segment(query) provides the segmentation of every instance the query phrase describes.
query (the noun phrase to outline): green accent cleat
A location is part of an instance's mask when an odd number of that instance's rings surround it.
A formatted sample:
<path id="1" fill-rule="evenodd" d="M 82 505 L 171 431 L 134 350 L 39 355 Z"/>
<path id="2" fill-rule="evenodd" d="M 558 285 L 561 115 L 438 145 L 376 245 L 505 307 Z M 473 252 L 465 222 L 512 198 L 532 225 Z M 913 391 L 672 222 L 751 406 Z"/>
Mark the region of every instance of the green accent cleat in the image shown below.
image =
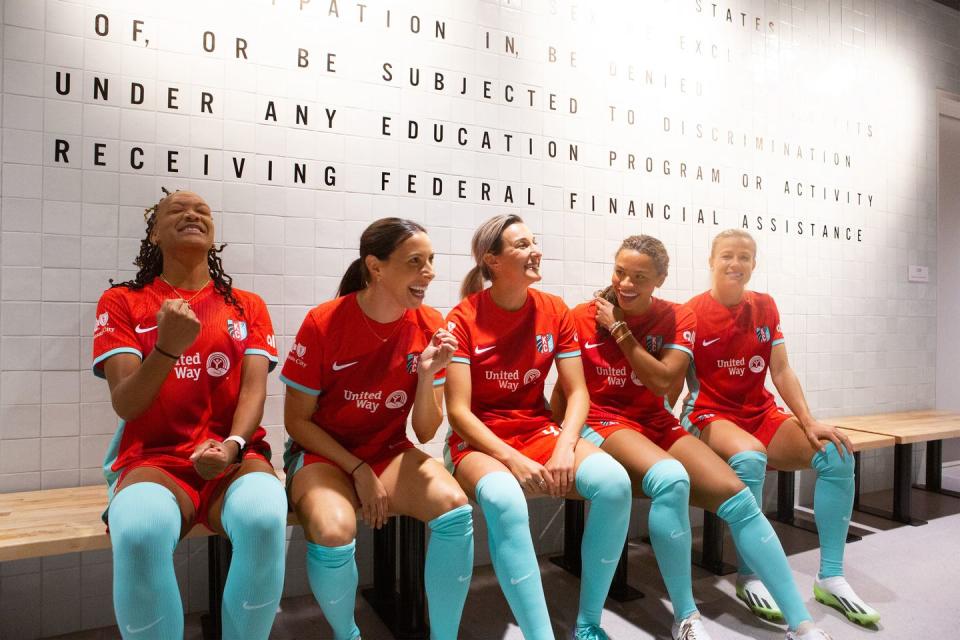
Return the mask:
<path id="1" fill-rule="evenodd" d="M 758 577 L 754 575 L 747 576 L 739 575 L 737 579 L 736 590 L 737 597 L 743 601 L 753 613 L 759 617 L 772 621 L 778 621 L 783 619 L 783 614 L 769 592 Z"/>
<path id="2" fill-rule="evenodd" d="M 832 578 L 817 579 L 814 584 L 814 596 L 817 601 L 840 611 L 850 620 L 861 625 L 872 625 L 878 622 L 880 618 L 880 614 L 861 599 L 842 576 L 830 577 Z"/>

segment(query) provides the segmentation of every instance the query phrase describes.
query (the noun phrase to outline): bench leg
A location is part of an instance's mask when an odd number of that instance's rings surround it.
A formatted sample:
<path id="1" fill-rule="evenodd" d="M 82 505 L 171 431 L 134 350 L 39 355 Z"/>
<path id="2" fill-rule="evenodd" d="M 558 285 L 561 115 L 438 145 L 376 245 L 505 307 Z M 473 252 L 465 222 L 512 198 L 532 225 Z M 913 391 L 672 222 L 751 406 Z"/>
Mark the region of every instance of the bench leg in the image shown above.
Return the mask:
<path id="1" fill-rule="evenodd" d="M 426 599 L 424 587 L 425 531 L 423 523 L 407 516 L 398 516 L 390 519 L 383 528 L 374 532 L 374 586 L 361 593 L 397 640 L 420 640 L 428 637 L 429 629 L 426 620 Z M 399 586 L 398 581 L 398 558 L 399 562 Z"/>
<path id="2" fill-rule="evenodd" d="M 912 444 L 895 444 L 894 475 L 893 516 L 894 520 L 915 526 L 926 524 L 926 521 L 912 518 L 911 513 L 912 465 Z"/>
<path id="3" fill-rule="evenodd" d="M 232 547 L 230 541 L 225 537 L 217 535 L 207 537 L 208 559 L 208 591 L 209 611 L 201 617 L 202 636 L 204 640 L 219 640 L 222 636 L 222 596 L 232 555 Z"/>
<path id="4" fill-rule="evenodd" d="M 724 536 L 723 521 L 712 512 L 704 510 L 702 552 L 699 556 L 695 552 L 693 563 L 717 575 L 727 575 L 737 571 L 736 567 L 723 561 L 723 546 Z"/>
<path id="5" fill-rule="evenodd" d="M 564 520 L 563 549 L 561 555 L 551 557 L 550 561 L 575 576 L 580 577 L 582 564 L 581 551 L 583 532 L 585 525 L 585 501 L 566 499 L 564 503 Z"/>
<path id="6" fill-rule="evenodd" d="M 942 440 L 936 440 L 927 442 L 925 485 L 914 485 L 915 488 L 956 498 L 960 498 L 960 492 L 948 490 L 942 488 Z"/>

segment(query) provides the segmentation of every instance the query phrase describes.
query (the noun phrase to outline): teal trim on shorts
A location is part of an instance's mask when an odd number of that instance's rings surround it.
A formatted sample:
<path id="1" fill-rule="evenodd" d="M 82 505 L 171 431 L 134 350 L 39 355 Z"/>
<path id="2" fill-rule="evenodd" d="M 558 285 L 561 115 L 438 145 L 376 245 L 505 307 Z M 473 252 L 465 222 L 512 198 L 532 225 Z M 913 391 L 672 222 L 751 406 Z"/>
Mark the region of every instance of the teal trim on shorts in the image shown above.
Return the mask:
<path id="1" fill-rule="evenodd" d="M 282 374 L 279 377 L 280 380 L 287 385 L 297 390 L 310 395 L 314 396 L 318 396 L 323 392 L 320 390 L 313 389 L 292 381 L 287 378 Z"/>
<path id="2" fill-rule="evenodd" d="M 244 355 L 260 355 L 266 357 L 269 362 L 268 373 L 273 371 L 276 367 L 278 363 L 278 358 L 265 350 L 259 349 L 248 349 L 244 351 Z"/>
<path id="3" fill-rule="evenodd" d="M 452 475 L 455 473 L 456 469 L 453 463 L 451 454 L 450 449 L 449 440 L 447 440 L 444 446 L 443 455 L 444 465 L 447 471 Z"/>
<path id="4" fill-rule="evenodd" d="M 102 520 L 107 524 L 107 516 L 109 509 L 109 505 L 115 495 L 119 480 L 120 472 L 114 471 L 112 468 L 118 457 L 120 445 L 125 427 L 125 420 L 119 419 L 117 428 L 108 446 L 105 456 L 102 468 L 107 485 L 108 505 L 101 516 Z"/>
<path id="5" fill-rule="evenodd" d="M 463 364 L 470 365 L 471 363 L 470 359 L 468 358 L 463 357 L 459 356 L 454 356 L 451 361 Z"/>
<path id="6" fill-rule="evenodd" d="M 781 339 L 774 340 L 771 344 L 772 347 L 781 344 L 785 343 L 785 339 L 783 338 L 779 338 Z"/>
<path id="7" fill-rule="evenodd" d="M 122 353 L 129 353 L 138 356 L 142 361 L 143 358 L 142 352 L 132 347 L 121 347 L 110 350 L 98 357 L 93 361 L 92 366 L 93 374 L 101 379 L 105 379 L 106 377 L 102 370 L 98 369 L 98 365 L 107 359 L 115 355 Z"/>
<path id="8" fill-rule="evenodd" d="M 286 488 L 288 492 L 291 488 L 294 475 L 301 469 L 303 468 L 305 452 L 301 450 L 295 454 L 289 455 L 289 457 L 285 451 L 285 461 L 289 461 L 286 467 L 287 471 L 286 480 Z"/>
<path id="9" fill-rule="evenodd" d="M 446 377 L 444 377 L 439 379 L 435 379 L 432 384 L 433 387 L 436 387 L 444 385 L 446 381 Z"/>
<path id="10" fill-rule="evenodd" d="M 562 359 L 574 357 L 578 357 L 581 355 L 581 351 L 579 350 L 562 353 L 558 353 L 555 357 L 557 359 Z"/>
<path id="11" fill-rule="evenodd" d="M 671 343 L 670 344 L 666 344 L 662 347 L 665 348 L 674 349 L 686 353 L 692 360 L 694 356 L 693 352 L 688 348 L 684 346 Z"/>
<path id="12" fill-rule="evenodd" d="M 587 424 L 584 424 L 580 433 L 580 437 L 590 442 L 600 448 L 606 439 L 598 433 Z"/>

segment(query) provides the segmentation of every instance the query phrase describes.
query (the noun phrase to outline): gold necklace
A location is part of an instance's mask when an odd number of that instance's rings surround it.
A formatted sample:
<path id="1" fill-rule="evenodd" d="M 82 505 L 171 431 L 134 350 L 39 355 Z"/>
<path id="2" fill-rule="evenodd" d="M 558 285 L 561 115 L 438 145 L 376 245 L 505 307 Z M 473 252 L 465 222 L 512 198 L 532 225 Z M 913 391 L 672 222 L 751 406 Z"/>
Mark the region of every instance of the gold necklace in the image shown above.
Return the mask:
<path id="1" fill-rule="evenodd" d="M 395 334 L 402 322 L 405 312 L 394 322 L 394 326 L 387 337 L 382 337 L 375 331 L 368 318 L 366 313 L 360 303 L 359 295 L 355 298 L 365 323 L 372 335 L 385 344 Z"/>
<path id="2" fill-rule="evenodd" d="M 180 299 L 188 304 L 203 292 L 208 284 L 212 281 L 209 278 L 189 299 L 185 299 L 176 287 L 174 287 L 162 274 L 158 276 Z"/>

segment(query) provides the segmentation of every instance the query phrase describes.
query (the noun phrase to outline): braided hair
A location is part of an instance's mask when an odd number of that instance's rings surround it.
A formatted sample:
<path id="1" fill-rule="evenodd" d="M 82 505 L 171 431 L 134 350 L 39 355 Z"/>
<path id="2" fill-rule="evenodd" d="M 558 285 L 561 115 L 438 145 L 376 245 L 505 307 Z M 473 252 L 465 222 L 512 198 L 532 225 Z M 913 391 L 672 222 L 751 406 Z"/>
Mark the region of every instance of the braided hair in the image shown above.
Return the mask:
<path id="1" fill-rule="evenodd" d="M 157 222 L 157 213 L 162 202 L 168 197 L 179 190 L 172 192 L 161 186 L 164 195 L 157 203 L 145 210 L 144 215 L 146 222 L 145 237 L 141 240 L 140 251 L 133 263 L 139 269 L 132 280 L 115 283 L 113 278 L 109 278 L 110 288 L 123 286 L 135 290 L 141 289 L 152 282 L 155 278 L 161 275 L 163 270 L 163 255 L 159 246 L 150 239 Z M 243 307 L 234 295 L 232 287 L 232 277 L 225 272 L 219 255 L 227 245 L 223 243 L 218 248 L 215 244 L 208 250 L 207 257 L 208 270 L 215 290 L 227 303 L 235 307 L 242 317 L 244 314 Z"/>

